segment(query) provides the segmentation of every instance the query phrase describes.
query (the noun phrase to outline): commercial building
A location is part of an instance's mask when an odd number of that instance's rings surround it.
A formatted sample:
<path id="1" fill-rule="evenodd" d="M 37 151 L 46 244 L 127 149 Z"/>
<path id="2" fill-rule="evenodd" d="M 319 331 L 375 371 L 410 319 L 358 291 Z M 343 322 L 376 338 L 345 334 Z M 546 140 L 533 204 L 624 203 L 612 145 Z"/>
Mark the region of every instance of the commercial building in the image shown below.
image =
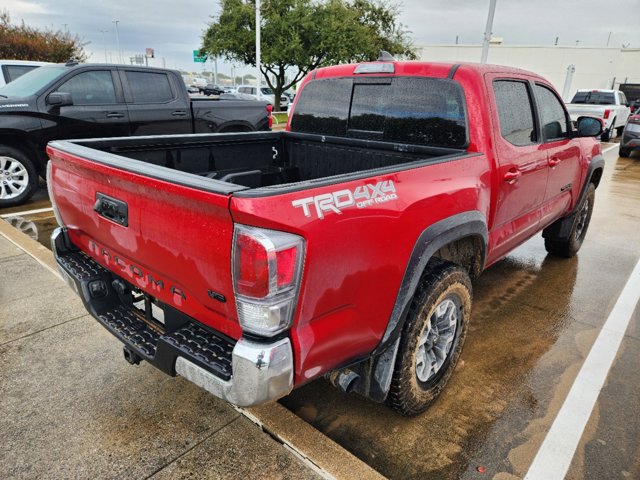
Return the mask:
<path id="1" fill-rule="evenodd" d="M 640 48 L 569 46 L 526 46 L 508 45 L 492 43 L 489 50 L 488 63 L 504 65 L 521 68 L 535 72 L 547 78 L 563 96 L 566 101 L 570 100 L 577 89 L 616 88 L 622 83 L 640 83 Z M 480 62 L 482 45 L 426 45 L 418 47 L 419 59 L 424 61 L 463 62 Z"/>

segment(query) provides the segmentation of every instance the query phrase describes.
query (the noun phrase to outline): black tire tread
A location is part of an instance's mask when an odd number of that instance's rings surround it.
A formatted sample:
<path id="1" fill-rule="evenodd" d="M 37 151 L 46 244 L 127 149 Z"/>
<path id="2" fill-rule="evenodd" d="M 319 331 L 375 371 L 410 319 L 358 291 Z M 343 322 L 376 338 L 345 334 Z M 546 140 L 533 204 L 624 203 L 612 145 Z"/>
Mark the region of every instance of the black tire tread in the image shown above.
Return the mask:
<path id="1" fill-rule="evenodd" d="M 577 216 L 574 220 L 569 237 L 565 239 L 561 238 L 545 237 L 545 248 L 548 253 L 556 256 L 568 258 L 575 256 L 581 247 L 587 232 L 594 206 L 595 194 L 595 185 L 590 183 L 580 205 L 577 209 L 578 213 L 582 208 L 584 202 L 590 199 L 590 211 L 587 218 L 587 222 L 584 228 L 583 234 L 581 239 L 576 238 L 575 231 L 577 224 Z"/>
<path id="2" fill-rule="evenodd" d="M 460 283 L 468 290 L 469 298 L 468 313 L 471 307 L 472 288 L 468 273 L 461 266 L 434 257 L 429 263 L 420 281 L 415 293 L 404 325 L 390 389 L 386 402 L 389 407 L 405 416 L 413 416 L 423 412 L 438 396 L 446 385 L 454 370 L 460 355 L 466 335 L 469 322 L 469 314 L 463 317 L 462 328 L 450 361 L 438 383 L 433 386 L 425 395 L 427 399 L 418 401 L 407 392 L 406 379 L 415 376 L 413 362 L 403 362 L 404 357 L 407 353 L 412 354 L 411 350 L 407 352 L 408 347 L 412 342 L 411 332 L 420 316 L 424 306 L 437 300 L 440 294 L 456 283 Z"/>

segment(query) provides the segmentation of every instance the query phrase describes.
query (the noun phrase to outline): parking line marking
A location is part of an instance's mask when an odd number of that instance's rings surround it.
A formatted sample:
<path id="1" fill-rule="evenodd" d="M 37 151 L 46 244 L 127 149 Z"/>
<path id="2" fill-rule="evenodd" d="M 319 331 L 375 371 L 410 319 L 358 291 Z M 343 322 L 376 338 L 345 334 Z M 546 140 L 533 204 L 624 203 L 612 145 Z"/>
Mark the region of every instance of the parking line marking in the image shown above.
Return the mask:
<path id="1" fill-rule="evenodd" d="M 633 270 L 581 368 L 558 414 L 537 453 L 526 475 L 524 480 L 560 480 L 564 478 L 570 466 L 577 447 L 620 346 L 632 316 L 640 299 L 640 260 Z"/>
<path id="2" fill-rule="evenodd" d="M 602 154 L 607 153 L 607 152 L 619 147 L 619 145 L 615 144 L 613 145 L 608 147 L 603 150 L 602 149 Z"/>
<path id="3" fill-rule="evenodd" d="M 44 208 L 25 211 L 20 212 L 16 212 L 5 214 L 0 215 L 0 218 L 8 218 L 17 216 L 21 216 L 39 213 L 50 212 L 48 211 L 53 211 L 53 210 L 52 206 L 48 208 Z"/>

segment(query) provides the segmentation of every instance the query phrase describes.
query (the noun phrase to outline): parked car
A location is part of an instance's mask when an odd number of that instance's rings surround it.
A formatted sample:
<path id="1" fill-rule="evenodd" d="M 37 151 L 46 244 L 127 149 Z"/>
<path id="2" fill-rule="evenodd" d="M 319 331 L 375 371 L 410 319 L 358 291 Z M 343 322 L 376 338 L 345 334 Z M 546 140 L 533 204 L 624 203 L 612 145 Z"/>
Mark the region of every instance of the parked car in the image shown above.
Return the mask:
<path id="1" fill-rule="evenodd" d="M 260 99 L 268 101 L 271 105 L 275 106 L 275 99 L 274 94 L 272 89 L 267 87 L 261 87 L 261 92 Z M 257 87 L 248 85 L 242 85 L 237 88 L 238 93 L 253 95 L 255 99 L 258 99 L 257 92 Z M 280 107 L 282 111 L 286 111 L 290 103 L 289 97 L 283 94 L 280 98 Z"/>
<path id="2" fill-rule="evenodd" d="M 208 84 L 202 89 L 202 93 L 207 96 L 214 95 L 219 95 L 225 92 L 223 88 L 217 85 L 213 84 Z"/>
<path id="3" fill-rule="evenodd" d="M 47 62 L 45 62 L 14 60 L 0 60 L 0 87 L 7 84 L 23 75 L 24 74 L 34 69 L 44 65 L 51 65 Z"/>
<path id="4" fill-rule="evenodd" d="M 186 85 L 187 92 L 190 94 L 199 94 L 201 90 L 194 86 L 188 85 L 187 87 Z"/>
<path id="5" fill-rule="evenodd" d="M 44 175 L 47 158 L 45 150 L 47 142 L 54 139 L 122 136 L 266 130 L 270 128 L 270 108 L 266 101 L 238 102 L 190 98 L 178 72 L 164 69 L 118 65 L 69 63 L 44 66 L 30 72 L 0 89 L 0 156 L 5 176 L 0 180 L 0 208 L 23 203 L 37 190 L 39 175 Z"/>
<path id="6" fill-rule="evenodd" d="M 640 149 L 640 114 L 630 116 L 623 132 L 619 148 L 619 157 L 629 157 L 632 151 Z"/>
<path id="7" fill-rule="evenodd" d="M 193 77 L 190 85 L 195 87 L 198 88 L 199 92 L 202 93 L 202 91 L 207 84 L 207 80 L 201 77 Z"/>
<path id="8" fill-rule="evenodd" d="M 636 113 L 640 112 L 640 100 L 636 100 L 630 103 L 630 112 L 632 113 Z"/>
<path id="9" fill-rule="evenodd" d="M 541 230 L 548 253 L 564 258 L 576 255 L 585 238 L 604 164 L 600 145 L 593 137 L 603 133 L 599 118 L 580 117 L 575 131 L 561 99 L 548 81 L 533 73 L 493 65 L 402 62 L 377 62 L 317 69 L 303 80 L 287 131 L 172 137 L 56 141 L 49 144 L 51 196 L 60 226 L 52 236 L 55 258 L 64 278 L 81 297 L 93 317 L 124 344 L 125 358 L 134 364 L 144 360 L 170 375 L 180 376 L 237 405 L 250 406 L 274 400 L 322 375 L 343 391 L 354 391 L 409 416 L 424 411 L 443 389 L 456 367 L 471 319 L 471 280 Z"/>
<path id="10" fill-rule="evenodd" d="M 579 116 L 591 116 L 598 117 L 604 120 L 605 127 L 601 139 L 603 141 L 609 141 L 612 136 L 612 132 L 615 128 L 617 136 L 621 135 L 630 113 L 629 103 L 624 93 L 618 90 L 607 90 L 597 89 L 595 90 L 578 90 L 567 107 L 573 121 L 575 122 Z"/>

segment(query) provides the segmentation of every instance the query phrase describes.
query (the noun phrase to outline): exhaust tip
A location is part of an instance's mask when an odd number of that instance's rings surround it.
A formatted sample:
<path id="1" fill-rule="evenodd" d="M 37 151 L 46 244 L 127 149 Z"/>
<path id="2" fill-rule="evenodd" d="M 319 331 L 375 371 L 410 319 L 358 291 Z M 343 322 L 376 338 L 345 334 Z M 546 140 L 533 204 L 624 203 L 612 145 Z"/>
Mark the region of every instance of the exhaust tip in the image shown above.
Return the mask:
<path id="1" fill-rule="evenodd" d="M 360 380 L 360 375 L 350 370 L 347 369 L 342 371 L 336 372 L 330 375 L 329 379 L 332 384 L 339 389 L 345 393 L 349 393 L 355 390 Z"/>

